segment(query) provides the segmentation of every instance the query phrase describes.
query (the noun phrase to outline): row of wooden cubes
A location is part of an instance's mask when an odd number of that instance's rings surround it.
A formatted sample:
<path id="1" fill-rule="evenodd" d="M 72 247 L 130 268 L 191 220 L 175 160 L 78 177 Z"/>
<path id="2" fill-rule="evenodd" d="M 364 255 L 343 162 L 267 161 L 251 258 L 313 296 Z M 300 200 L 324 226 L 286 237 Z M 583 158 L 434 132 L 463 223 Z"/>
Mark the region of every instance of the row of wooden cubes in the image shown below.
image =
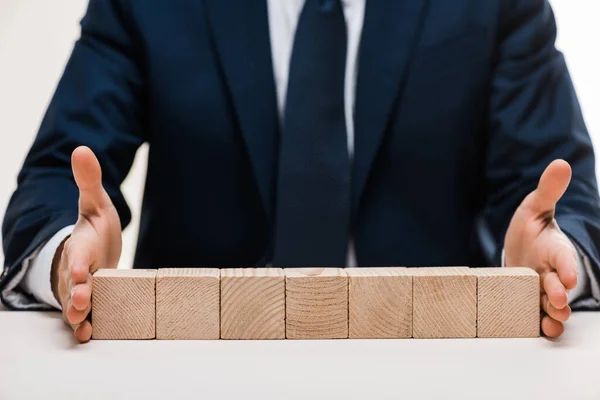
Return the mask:
<path id="1" fill-rule="evenodd" d="M 481 268 L 447 267 L 410 268 L 394 267 L 390 268 L 246 268 L 224 269 L 202 268 L 171 268 L 156 270 L 98 270 L 93 277 L 92 320 L 94 339 L 323 339 L 348 338 L 450 338 L 495 337 L 539 337 L 539 276 L 530 268 Z"/>

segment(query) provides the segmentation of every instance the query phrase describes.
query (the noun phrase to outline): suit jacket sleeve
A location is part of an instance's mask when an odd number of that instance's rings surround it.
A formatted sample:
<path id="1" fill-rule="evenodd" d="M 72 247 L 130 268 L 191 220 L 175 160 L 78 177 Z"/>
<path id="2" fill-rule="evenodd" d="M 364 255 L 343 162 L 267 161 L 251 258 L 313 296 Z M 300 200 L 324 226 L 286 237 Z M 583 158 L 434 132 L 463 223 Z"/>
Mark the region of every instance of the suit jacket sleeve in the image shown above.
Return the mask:
<path id="1" fill-rule="evenodd" d="M 555 48 L 556 28 L 554 16 L 547 0 L 513 0 L 502 1 L 492 84 L 490 110 L 490 131 L 485 169 L 486 195 L 484 216 L 494 236 L 499 250 L 503 248 L 504 236 L 513 213 L 527 194 L 535 189 L 542 172 L 553 159 L 562 158 L 569 162 L 573 169 L 573 178 L 570 187 L 557 206 L 556 218 L 562 230 L 580 247 L 591 262 L 596 280 L 600 279 L 600 205 L 596 180 L 593 149 L 563 55 Z M 579 308 L 599 308 L 598 302 L 589 302 Z"/>
<path id="2" fill-rule="evenodd" d="M 5 268 L 0 281 L 0 298 L 8 308 L 24 308 L 32 302 L 27 293 L 21 291 L 15 282 L 23 276 L 22 263 L 25 258 L 62 228 L 75 223 L 78 217 L 78 191 L 71 172 L 70 155 L 78 145 L 87 145 L 95 152 L 103 169 L 103 183 L 117 209 L 123 228 L 130 222 L 130 213 L 119 187 L 129 171 L 138 147 L 144 142 L 142 122 L 144 118 L 143 101 L 143 77 L 138 64 L 142 47 L 136 41 L 134 25 L 127 10 L 128 1 L 106 0 L 91 0 L 86 14 L 81 22 L 81 36 L 75 45 L 65 70 L 45 115 L 36 138 L 26 158 L 18 177 L 18 185 L 8 205 L 2 227 Z"/>

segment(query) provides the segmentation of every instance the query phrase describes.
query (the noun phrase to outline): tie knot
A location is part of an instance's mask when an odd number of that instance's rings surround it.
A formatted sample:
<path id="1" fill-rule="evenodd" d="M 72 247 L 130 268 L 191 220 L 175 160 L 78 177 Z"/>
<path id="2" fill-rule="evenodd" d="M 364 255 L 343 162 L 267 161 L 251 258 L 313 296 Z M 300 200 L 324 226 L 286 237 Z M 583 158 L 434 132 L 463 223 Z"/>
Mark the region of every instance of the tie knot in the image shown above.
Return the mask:
<path id="1" fill-rule="evenodd" d="M 330 12 L 336 9 L 336 8 L 339 4 L 341 0 L 318 0 L 320 10 L 324 12 Z"/>

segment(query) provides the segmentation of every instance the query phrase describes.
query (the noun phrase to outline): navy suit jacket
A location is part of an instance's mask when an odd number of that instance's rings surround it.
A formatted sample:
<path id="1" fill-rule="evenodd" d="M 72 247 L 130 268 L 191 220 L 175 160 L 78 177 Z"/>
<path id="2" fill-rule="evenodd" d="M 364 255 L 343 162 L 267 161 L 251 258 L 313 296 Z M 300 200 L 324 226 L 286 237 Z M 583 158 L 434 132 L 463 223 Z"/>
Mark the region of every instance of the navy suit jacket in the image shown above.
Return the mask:
<path id="1" fill-rule="evenodd" d="M 352 231 L 359 265 L 497 265 L 506 229 L 517 206 L 536 185 L 543 170 L 553 159 L 563 158 L 573 165 L 573 181 L 555 213 L 560 226 L 591 259 L 599 280 L 600 210 L 592 147 L 562 54 L 555 49 L 556 25 L 547 0 L 367 0 L 361 41 L 355 104 L 355 152 L 353 168 Z M 97 155 L 103 169 L 103 182 L 116 207 L 125 228 L 131 216 L 120 189 L 139 146 L 147 141 L 150 148 L 135 267 L 192 266 L 247 266 L 264 264 L 272 236 L 279 125 L 265 0 L 92 0 L 81 24 L 82 30 L 35 141 L 25 161 L 2 226 L 6 268 L 1 286 L 20 271 L 23 259 L 64 226 L 76 223 L 78 191 L 70 167 L 70 154 L 77 145 L 88 145 Z M 487 258 L 479 239 L 480 227 L 488 227 L 497 252 Z"/>

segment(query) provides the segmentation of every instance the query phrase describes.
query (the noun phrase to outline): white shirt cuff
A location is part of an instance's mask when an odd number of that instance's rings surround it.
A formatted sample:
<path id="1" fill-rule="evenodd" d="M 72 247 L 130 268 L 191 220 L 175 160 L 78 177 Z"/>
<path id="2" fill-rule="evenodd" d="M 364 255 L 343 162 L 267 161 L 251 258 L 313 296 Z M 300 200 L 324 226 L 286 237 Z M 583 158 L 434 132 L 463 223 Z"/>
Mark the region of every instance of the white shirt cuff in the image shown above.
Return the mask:
<path id="1" fill-rule="evenodd" d="M 45 244 L 24 261 L 24 267 L 26 262 L 30 265 L 20 285 L 23 289 L 29 293 L 39 301 L 60 310 L 61 306 L 53 294 L 51 284 L 51 273 L 52 263 L 57 250 L 61 243 L 72 233 L 74 226 L 72 225 L 64 228 L 59 231 Z"/>

